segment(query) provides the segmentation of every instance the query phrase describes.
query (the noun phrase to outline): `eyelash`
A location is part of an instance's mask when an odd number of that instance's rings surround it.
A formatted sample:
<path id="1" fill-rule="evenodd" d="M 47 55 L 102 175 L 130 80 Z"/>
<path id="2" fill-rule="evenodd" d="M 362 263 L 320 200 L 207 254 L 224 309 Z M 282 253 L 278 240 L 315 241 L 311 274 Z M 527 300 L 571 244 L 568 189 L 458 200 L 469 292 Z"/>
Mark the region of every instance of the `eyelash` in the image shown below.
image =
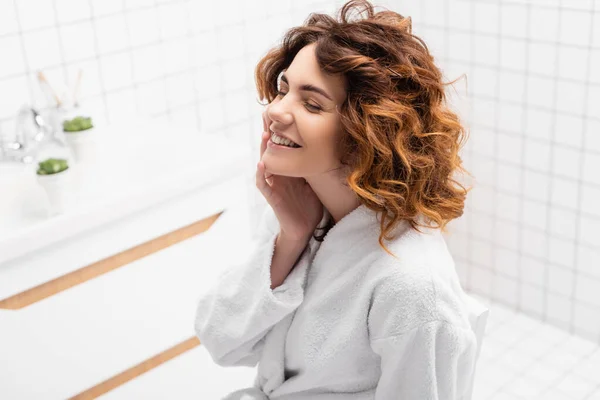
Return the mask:
<path id="1" fill-rule="evenodd" d="M 314 113 L 318 113 L 323 110 L 322 109 L 307 102 L 305 102 L 305 106 L 309 111 L 310 112 Z M 281 91 L 277 91 L 277 95 L 282 95 L 282 96 L 286 94 Z M 311 107 L 313 110 L 315 111 L 311 111 Z"/>

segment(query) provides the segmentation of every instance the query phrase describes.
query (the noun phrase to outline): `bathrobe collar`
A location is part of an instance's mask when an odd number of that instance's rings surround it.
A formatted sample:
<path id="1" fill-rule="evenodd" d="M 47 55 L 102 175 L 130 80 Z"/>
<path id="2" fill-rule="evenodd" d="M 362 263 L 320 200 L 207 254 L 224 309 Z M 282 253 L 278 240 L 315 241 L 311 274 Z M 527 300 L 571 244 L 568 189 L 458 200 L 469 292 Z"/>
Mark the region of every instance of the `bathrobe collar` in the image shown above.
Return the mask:
<path id="1" fill-rule="evenodd" d="M 380 216 L 376 211 L 369 209 L 366 205 L 361 204 L 337 222 L 326 234 L 322 242 L 318 242 L 313 237 L 309 242 L 309 246 L 311 253 L 339 254 L 348 252 L 360 242 L 368 241 L 373 245 L 380 246 L 377 244 L 380 233 Z M 324 208 L 324 214 L 318 226 L 324 226 L 330 217 L 330 213 Z M 405 230 L 408 225 L 408 221 L 400 221 L 394 230 Z M 320 234 L 322 230 L 315 230 L 315 234 Z M 317 256 L 321 259 L 325 254 Z"/>
<path id="2" fill-rule="evenodd" d="M 329 231 L 320 245 L 323 247 L 335 246 L 341 249 L 351 247 L 353 242 L 362 238 L 367 237 L 378 240 L 380 233 L 380 229 L 381 214 L 369 208 L 365 205 L 361 204 L 337 222 Z M 397 232 L 405 231 L 410 226 L 407 220 L 400 220 L 391 232 Z M 324 226 L 331 216 L 327 209 L 324 209 L 324 214 L 318 226 Z M 322 231 L 316 230 L 315 234 Z"/>

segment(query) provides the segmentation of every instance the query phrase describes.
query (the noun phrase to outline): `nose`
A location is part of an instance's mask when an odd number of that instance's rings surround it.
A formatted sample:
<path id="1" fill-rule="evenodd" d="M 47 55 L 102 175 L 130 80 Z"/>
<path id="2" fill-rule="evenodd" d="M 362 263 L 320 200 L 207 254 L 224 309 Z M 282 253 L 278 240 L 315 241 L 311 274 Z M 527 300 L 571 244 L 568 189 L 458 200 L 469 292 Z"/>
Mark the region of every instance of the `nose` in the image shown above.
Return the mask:
<path id="1" fill-rule="evenodd" d="M 286 102 L 286 96 L 282 99 L 277 99 L 270 103 L 267 107 L 267 115 L 271 121 L 275 121 L 280 123 L 282 125 L 288 125 L 292 123 L 293 118 L 292 114 L 290 110 L 291 105 Z"/>

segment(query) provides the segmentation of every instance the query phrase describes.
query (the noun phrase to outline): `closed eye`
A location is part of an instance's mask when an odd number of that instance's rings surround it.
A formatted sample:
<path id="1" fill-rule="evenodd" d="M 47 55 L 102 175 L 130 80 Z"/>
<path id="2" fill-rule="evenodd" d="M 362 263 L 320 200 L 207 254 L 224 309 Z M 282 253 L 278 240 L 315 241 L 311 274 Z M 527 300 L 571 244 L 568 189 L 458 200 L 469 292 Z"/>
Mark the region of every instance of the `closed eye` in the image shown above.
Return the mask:
<path id="1" fill-rule="evenodd" d="M 310 112 L 314 113 L 318 113 L 323 110 L 319 107 L 317 106 L 315 106 L 307 102 L 304 102 L 305 106 L 309 111 Z M 287 94 L 281 91 L 278 91 L 277 93 L 278 97 L 279 95 L 283 96 Z"/>

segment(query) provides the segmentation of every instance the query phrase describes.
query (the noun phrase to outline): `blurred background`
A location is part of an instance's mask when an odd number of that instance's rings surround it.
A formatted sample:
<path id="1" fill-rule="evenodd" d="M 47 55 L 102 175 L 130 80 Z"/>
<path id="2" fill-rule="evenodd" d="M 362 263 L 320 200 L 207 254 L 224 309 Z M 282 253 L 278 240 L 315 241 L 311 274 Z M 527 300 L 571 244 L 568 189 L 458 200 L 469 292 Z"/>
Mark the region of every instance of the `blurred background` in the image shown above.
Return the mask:
<path id="1" fill-rule="evenodd" d="M 468 128 L 470 137 L 462 153 L 466 169 L 474 175 L 464 181 L 472 187 L 463 216 L 450 224 L 445 235 L 464 289 L 490 306 L 490 318 L 480 360 L 474 399 L 600 399 L 600 144 L 600 2 L 593 0 L 392 0 L 372 2 L 412 18 L 414 34 L 424 39 L 448 81 L 463 77 L 448 88 L 448 100 Z M 181 159 L 186 144 L 178 140 L 177 130 L 183 129 L 199 140 L 225 140 L 247 150 L 234 171 L 244 188 L 236 195 L 249 239 L 266 202 L 255 188 L 254 175 L 259 152 L 263 108 L 258 102 L 253 76 L 256 63 L 293 26 L 300 25 L 313 12 L 335 13 L 344 1 L 232 0 L 215 2 L 195 0 L 0 0 L 0 143 L 13 143 L 19 130 L 19 109 L 26 104 L 41 112 L 57 108 L 39 72 L 57 93 L 62 84 L 76 92 L 79 103 L 103 130 L 136 121 L 167 127 L 156 134 L 163 151 Z M 183 385 L 197 382 L 198 363 L 225 378 L 232 372 L 207 366 L 210 359 L 184 361 L 182 356 L 106 394 L 134 398 L 151 385 L 157 398 L 155 374 L 190 378 Z M 32 248 L 0 261 L 5 290 L 0 299 L 8 299 L 45 282 L 42 278 L 11 287 L 18 275 L 23 283 L 34 273 L 16 265 L 32 265 Z M 5 210 L 1 240 L 7 253 L 23 236 L 13 238 L 23 220 L 29 230 L 50 222 L 44 217 L 14 217 L 16 208 L 8 209 L 13 191 L 0 188 Z M 54 392 L 60 399 L 113 375 L 105 372 L 67 390 Z M 55 273 L 51 279 L 113 253 L 108 250 Z M 0 384 L 25 398 L 37 398 L 18 385 Z M 15 323 L 15 312 L 0 310 L 0 324 Z M 235 156 L 222 147 L 216 154 L 223 159 Z M 118 133 L 116 148 L 132 129 Z M 221 229 L 227 236 L 236 225 L 233 218 L 231 227 Z M 181 388 L 181 399 L 193 392 Z M 193 310 L 184 319 L 191 326 Z M 140 352 L 133 359 L 145 359 Z M 64 213 L 52 218 L 67 218 Z M 62 288 L 56 296 L 66 295 Z"/>

